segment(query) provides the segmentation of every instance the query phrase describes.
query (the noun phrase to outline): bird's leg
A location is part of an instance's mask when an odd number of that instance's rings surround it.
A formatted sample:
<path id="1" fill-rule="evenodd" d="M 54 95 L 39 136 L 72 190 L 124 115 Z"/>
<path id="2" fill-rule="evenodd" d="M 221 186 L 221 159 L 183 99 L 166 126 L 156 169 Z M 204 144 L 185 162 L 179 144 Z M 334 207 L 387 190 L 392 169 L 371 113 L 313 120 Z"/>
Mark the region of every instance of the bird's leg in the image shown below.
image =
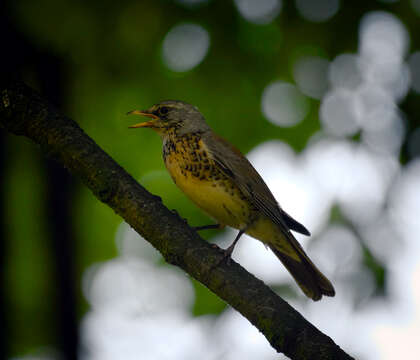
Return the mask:
<path id="1" fill-rule="evenodd" d="M 248 228 L 249 227 L 245 227 L 245 228 L 240 230 L 233 242 L 228 248 L 224 250 L 224 255 L 222 261 L 227 258 L 227 264 L 230 265 L 231 257 L 231 256 L 236 244 L 242 235 L 244 233 L 245 233 Z"/>
<path id="2" fill-rule="evenodd" d="M 224 225 L 220 224 L 209 224 L 211 225 L 207 225 L 194 227 L 195 230 L 198 231 L 210 229 L 220 229 L 224 228 Z"/>
<path id="3" fill-rule="evenodd" d="M 244 232 L 246 230 L 240 230 L 236 237 L 232 243 L 229 247 L 225 249 L 225 257 L 230 257 L 233 251 L 236 244 Z"/>

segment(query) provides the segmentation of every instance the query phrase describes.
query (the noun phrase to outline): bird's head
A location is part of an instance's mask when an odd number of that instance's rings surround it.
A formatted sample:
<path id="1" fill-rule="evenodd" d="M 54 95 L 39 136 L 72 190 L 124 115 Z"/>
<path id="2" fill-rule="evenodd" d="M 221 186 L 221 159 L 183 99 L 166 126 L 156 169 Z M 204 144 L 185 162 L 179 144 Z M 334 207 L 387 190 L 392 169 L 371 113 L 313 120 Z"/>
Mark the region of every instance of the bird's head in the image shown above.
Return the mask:
<path id="1" fill-rule="evenodd" d="M 171 130 L 176 129 L 178 134 L 181 135 L 198 132 L 204 132 L 210 130 L 204 118 L 196 107 L 184 102 L 171 100 L 158 103 L 146 110 L 138 110 L 130 111 L 128 115 L 133 114 L 140 115 L 151 118 L 151 120 L 130 126 L 130 128 L 140 128 L 144 127 L 153 129 L 163 137 L 168 134 Z"/>

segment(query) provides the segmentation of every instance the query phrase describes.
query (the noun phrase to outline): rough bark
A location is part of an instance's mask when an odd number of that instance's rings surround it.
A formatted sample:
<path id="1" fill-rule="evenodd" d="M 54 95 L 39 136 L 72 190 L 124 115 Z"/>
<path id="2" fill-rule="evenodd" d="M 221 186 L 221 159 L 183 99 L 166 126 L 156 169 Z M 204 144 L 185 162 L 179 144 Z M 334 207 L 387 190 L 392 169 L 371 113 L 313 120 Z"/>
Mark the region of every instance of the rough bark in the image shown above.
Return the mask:
<path id="1" fill-rule="evenodd" d="M 224 262 L 217 266 L 223 255 L 205 241 L 176 214 L 167 209 L 162 203 L 160 198 L 149 193 L 109 156 L 71 119 L 62 114 L 36 92 L 22 83 L 14 81 L 0 87 L 0 126 L 14 134 L 28 137 L 40 146 L 47 156 L 53 158 L 67 168 L 70 173 L 79 177 L 98 199 L 109 206 L 159 251 L 168 262 L 181 268 L 203 284 L 238 311 L 263 333 L 273 348 L 293 359 L 353 359 L 329 338 L 310 323 L 262 282 L 233 261 L 228 265 Z"/>

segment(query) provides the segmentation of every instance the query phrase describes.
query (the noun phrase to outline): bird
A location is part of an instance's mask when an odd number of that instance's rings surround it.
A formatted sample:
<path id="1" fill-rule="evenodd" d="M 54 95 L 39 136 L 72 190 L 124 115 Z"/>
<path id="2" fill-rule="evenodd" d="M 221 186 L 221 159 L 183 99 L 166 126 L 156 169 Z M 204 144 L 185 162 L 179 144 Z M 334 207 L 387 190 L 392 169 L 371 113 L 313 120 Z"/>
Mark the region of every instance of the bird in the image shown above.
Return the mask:
<path id="1" fill-rule="evenodd" d="M 163 159 L 166 167 L 176 185 L 200 208 L 218 223 L 214 224 L 199 226 L 195 230 L 203 230 L 228 226 L 240 230 L 233 242 L 224 252 L 229 261 L 236 243 L 244 233 L 258 240 L 271 249 L 292 276 L 305 295 L 315 301 L 320 300 L 323 295 L 334 296 L 335 292 L 333 285 L 312 262 L 294 236 L 291 231 L 310 236 L 310 232 L 301 224 L 283 210 L 262 178 L 249 161 L 238 149 L 212 131 L 198 108 L 185 102 L 177 100 L 164 100 L 145 110 L 132 110 L 126 115 L 140 115 L 151 119 L 128 127 L 131 128 L 150 128 L 159 134 L 163 143 Z"/>

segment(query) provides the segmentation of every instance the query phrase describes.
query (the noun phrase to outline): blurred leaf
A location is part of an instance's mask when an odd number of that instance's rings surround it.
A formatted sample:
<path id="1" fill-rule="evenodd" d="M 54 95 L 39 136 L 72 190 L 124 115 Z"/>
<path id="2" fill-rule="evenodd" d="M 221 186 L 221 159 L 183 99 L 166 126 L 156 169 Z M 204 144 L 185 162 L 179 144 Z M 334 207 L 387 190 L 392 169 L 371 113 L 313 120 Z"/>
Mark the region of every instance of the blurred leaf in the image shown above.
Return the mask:
<path id="1" fill-rule="evenodd" d="M 225 302 L 223 301 L 213 293 L 200 283 L 195 280 L 196 279 L 191 279 L 194 287 L 196 298 L 194 306 L 192 310 L 194 316 L 197 316 L 209 314 L 220 314 L 227 306 Z"/>

